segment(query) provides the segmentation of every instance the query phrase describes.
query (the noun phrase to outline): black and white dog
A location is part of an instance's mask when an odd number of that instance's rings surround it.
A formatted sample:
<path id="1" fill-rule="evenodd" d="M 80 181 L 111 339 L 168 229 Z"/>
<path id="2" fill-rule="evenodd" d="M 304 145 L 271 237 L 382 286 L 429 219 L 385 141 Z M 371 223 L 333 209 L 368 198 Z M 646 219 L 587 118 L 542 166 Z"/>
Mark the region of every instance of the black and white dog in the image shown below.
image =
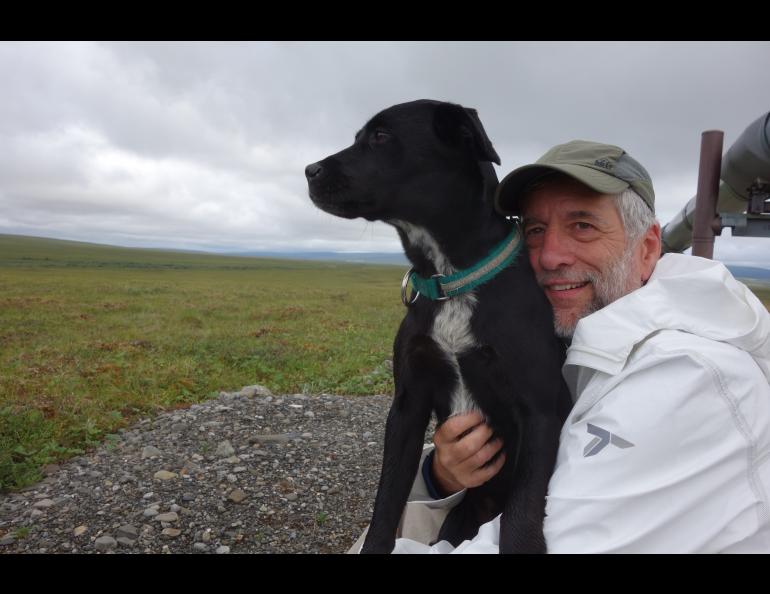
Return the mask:
<path id="1" fill-rule="evenodd" d="M 565 346 L 554 336 L 551 306 L 537 285 L 517 227 L 494 210 L 493 199 L 498 180 L 491 162 L 501 163 L 474 109 L 426 99 L 392 106 L 371 118 L 356 135 L 352 146 L 305 168 L 310 197 L 317 207 L 340 217 L 385 221 L 396 228 L 413 268 L 412 282 L 422 293 L 407 300 L 402 286 L 402 297 L 408 308 L 394 343 L 395 395 L 387 420 L 381 477 L 363 553 L 389 553 L 394 548 L 397 526 L 419 465 L 425 433 L 433 412 L 440 424 L 452 415 L 479 409 L 504 444 L 507 459 L 501 471 L 484 485 L 469 490 L 462 502 L 450 512 L 438 536 L 455 545 L 476 535 L 479 526 L 501 513 L 500 551 L 510 553 L 546 552 L 542 528 L 547 486 L 554 466 L 561 427 L 572 403 L 561 373 Z"/>

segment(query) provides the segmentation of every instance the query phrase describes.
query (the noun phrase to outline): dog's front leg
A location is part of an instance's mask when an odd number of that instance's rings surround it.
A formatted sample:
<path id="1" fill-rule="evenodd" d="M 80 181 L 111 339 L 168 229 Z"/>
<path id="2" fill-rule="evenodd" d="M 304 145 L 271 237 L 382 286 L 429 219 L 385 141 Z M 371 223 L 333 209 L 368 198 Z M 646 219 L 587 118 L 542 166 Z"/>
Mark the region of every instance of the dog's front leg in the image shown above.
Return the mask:
<path id="1" fill-rule="evenodd" d="M 372 519 L 361 553 L 390 553 L 394 547 L 397 527 L 418 469 L 426 429 L 430 415 L 430 410 L 420 410 L 415 406 L 401 407 L 396 400 L 390 410 L 386 426 L 383 463 Z M 398 399 L 415 401 L 419 404 L 426 401 L 430 404 L 430 395 L 404 392 L 398 395 Z"/>
<path id="2" fill-rule="evenodd" d="M 396 393 L 388 417 L 386 426 L 382 470 L 371 523 L 361 553 L 390 553 L 394 547 L 397 527 L 418 469 L 426 430 L 433 410 L 435 393 L 446 393 L 453 378 L 441 351 L 431 338 L 422 333 L 406 339 L 402 336 L 396 341 L 395 374 Z"/>

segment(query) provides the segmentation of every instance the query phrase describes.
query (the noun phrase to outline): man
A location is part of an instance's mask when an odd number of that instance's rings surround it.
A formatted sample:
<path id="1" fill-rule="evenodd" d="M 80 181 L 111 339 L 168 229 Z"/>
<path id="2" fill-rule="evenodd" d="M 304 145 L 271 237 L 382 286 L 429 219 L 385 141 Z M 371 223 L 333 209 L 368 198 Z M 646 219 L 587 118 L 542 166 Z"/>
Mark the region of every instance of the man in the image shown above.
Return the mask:
<path id="1" fill-rule="evenodd" d="M 660 226 L 654 215 L 654 191 L 647 171 L 619 147 L 584 141 L 573 141 L 550 149 L 537 163 L 514 170 L 499 185 L 495 202 L 500 213 L 520 215 L 529 257 L 539 282 L 553 306 L 556 332 L 569 346 L 563 372 L 576 403 L 562 430 L 556 466 L 549 485 L 544 531 L 549 552 L 770 552 L 770 315 L 754 295 L 718 262 L 673 253 L 660 258 Z M 444 541 L 429 547 L 445 514 L 462 498 L 465 489 L 485 482 L 501 468 L 502 460 L 485 467 L 502 445 L 498 442 L 487 443 L 490 433 L 477 414 L 453 416 L 435 432 L 435 449 L 426 448 L 394 552 L 498 552 L 499 517 L 481 527 L 478 536 L 454 549 Z"/>

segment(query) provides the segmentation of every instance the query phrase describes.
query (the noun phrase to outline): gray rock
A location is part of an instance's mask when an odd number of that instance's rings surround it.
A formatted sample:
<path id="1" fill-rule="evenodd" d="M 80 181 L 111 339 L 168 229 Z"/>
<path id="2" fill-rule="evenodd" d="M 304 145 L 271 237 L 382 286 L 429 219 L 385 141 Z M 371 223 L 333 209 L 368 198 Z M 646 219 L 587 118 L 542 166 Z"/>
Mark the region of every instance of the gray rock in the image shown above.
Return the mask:
<path id="1" fill-rule="evenodd" d="M 247 498 L 246 493 L 240 489 L 235 489 L 229 494 L 228 499 L 236 503 L 240 503 Z"/>
<path id="2" fill-rule="evenodd" d="M 132 525 L 127 524 L 122 526 L 118 528 L 117 533 L 118 537 L 124 537 L 133 540 L 137 539 L 139 534 L 137 528 Z"/>
<path id="3" fill-rule="evenodd" d="M 272 397 L 272 392 L 267 388 L 263 386 L 259 385 L 252 385 L 250 386 L 245 386 L 240 390 L 239 394 L 244 396 L 251 397 L 259 396 L 268 397 Z"/>
<path id="4" fill-rule="evenodd" d="M 44 499 L 42 500 L 37 502 L 31 506 L 35 509 L 47 509 L 55 505 L 54 501 L 50 499 Z"/>
<path id="5" fill-rule="evenodd" d="M 104 552 L 115 549 L 117 546 L 117 541 L 110 536 L 103 536 L 96 539 L 94 545 L 97 551 Z"/>
<path id="6" fill-rule="evenodd" d="M 154 446 L 147 446 L 143 448 L 141 455 L 142 460 L 149 458 L 159 457 L 162 456 L 162 452 Z"/>
<path id="7" fill-rule="evenodd" d="M 249 443 L 276 443 L 274 444 L 283 443 L 287 443 L 296 435 L 289 433 L 283 434 L 272 434 L 254 435 L 249 438 Z"/>
<path id="8" fill-rule="evenodd" d="M 57 464 L 47 464 L 42 467 L 42 473 L 46 476 L 51 476 L 56 474 L 60 470 L 61 466 Z"/>
<path id="9" fill-rule="evenodd" d="M 215 453 L 216 456 L 222 458 L 227 458 L 232 456 L 236 453 L 234 449 L 229 441 L 224 441 L 219 444 Z"/>
<path id="10" fill-rule="evenodd" d="M 196 542 L 193 546 L 193 550 L 200 552 L 206 552 L 209 550 L 209 546 L 206 544 L 202 542 Z"/>
<path id="11" fill-rule="evenodd" d="M 179 518 L 177 513 L 173 512 L 161 514 L 155 516 L 153 520 L 164 522 L 176 522 Z"/>
<path id="12" fill-rule="evenodd" d="M 228 546 L 222 545 L 217 548 L 216 551 L 217 554 L 229 554 L 230 552 L 230 547 Z"/>

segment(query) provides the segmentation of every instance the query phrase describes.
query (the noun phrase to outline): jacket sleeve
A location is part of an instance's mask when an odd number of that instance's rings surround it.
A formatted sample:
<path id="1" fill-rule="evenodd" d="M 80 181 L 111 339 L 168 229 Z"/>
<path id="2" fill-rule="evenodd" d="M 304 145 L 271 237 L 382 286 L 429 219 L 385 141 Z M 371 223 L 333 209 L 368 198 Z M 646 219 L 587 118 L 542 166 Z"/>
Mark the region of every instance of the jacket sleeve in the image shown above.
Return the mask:
<path id="1" fill-rule="evenodd" d="M 755 532 L 767 501 L 753 459 L 768 448 L 760 426 L 767 425 L 767 403 L 770 399 L 767 382 L 748 354 L 729 346 L 702 343 L 702 348 L 654 349 L 616 376 L 605 376 L 589 384 L 581 396 L 595 401 L 585 412 L 569 417 L 562 431 L 556 468 L 549 485 L 544 528 L 549 553 L 589 553 L 630 552 L 637 553 L 722 552 Z"/>
<path id="2" fill-rule="evenodd" d="M 397 532 L 397 539 L 394 553 L 407 553 L 424 552 L 430 550 L 429 543 L 435 541 L 445 518 L 451 509 L 457 505 L 464 497 L 466 489 L 442 499 L 435 499 L 430 495 L 430 491 L 423 478 L 423 466 L 429 454 L 436 448 L 432 445 L 425 444 L 417 473 L 400 520 Z M 353 553 L 359 553 L 368 531 L 368 527 L 348 552 Z"/>
<path id="3" fill-rule="evenodd" d="M 461 491 L 443 499 L 434 499 L 430 494 L 423 477 L 423 466 L 428 455 L 434 450 L 434 446 L 425 444 L 419 468 L 400 522 L 398 533 L 399 538 L 408 538 L 426 544 L 435 540 L 446 516 L 464 497 L 466 490 Z"/>

